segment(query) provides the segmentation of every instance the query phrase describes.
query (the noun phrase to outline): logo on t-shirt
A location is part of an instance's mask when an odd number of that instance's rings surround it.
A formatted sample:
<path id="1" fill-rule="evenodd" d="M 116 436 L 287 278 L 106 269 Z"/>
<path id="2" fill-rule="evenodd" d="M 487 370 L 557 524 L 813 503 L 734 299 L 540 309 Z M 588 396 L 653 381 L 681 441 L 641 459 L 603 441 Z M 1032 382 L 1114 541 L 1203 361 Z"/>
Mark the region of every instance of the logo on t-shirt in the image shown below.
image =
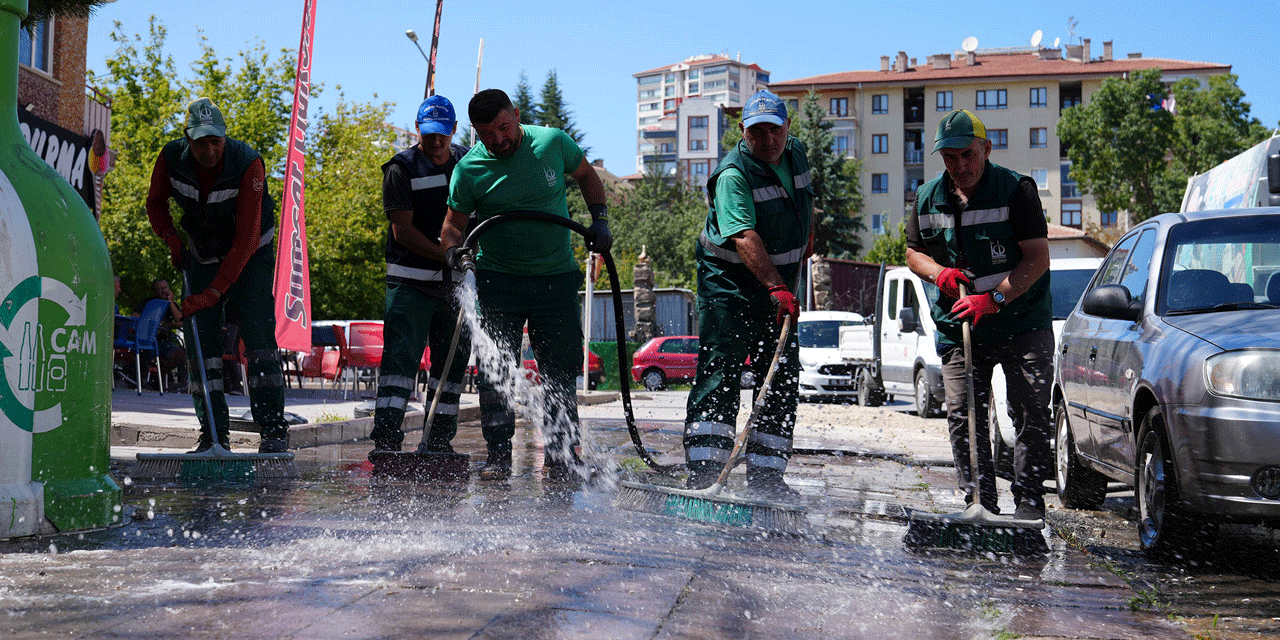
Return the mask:
<path id="1" fill-rule="evenodd" d="M 994 241 L 991 245 L 991 260 L 993 265 L 999 265 L 1003 264 L 1007 261 L 1006 250 L 998 241 Z"/>
<path id="2" fill-rule="evenodd" d="M 548 187 L 554 188 L 557 184 L 558 180 L 558 173 L 548 166 L 544 165 L 544 174 L 546 178 Z"/>

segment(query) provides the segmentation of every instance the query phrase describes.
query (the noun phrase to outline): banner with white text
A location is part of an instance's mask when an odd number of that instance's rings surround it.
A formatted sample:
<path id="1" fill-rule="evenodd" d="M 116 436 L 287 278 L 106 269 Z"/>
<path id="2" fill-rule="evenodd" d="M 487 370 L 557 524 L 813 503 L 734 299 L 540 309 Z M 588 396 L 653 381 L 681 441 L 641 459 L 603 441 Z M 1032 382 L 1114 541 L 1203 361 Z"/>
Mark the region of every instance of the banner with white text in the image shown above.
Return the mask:
<path id="1" fill-rule="evenodd" d="M 289 130 L 274 286 L 276 327 L 275 332 L 279 348 L 302 352 L 311 351 L 311 302 L 305 218 L 305 139 L 307 124 L 314 22 L 317 0 L 305 0 L 292 112 Z"/>

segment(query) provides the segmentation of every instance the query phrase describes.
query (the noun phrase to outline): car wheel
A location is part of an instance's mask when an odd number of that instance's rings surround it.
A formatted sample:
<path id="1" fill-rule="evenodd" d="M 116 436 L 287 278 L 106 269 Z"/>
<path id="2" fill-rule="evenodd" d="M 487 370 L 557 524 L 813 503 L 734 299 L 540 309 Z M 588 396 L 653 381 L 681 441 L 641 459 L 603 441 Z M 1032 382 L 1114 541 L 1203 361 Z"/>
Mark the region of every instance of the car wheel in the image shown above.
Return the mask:
<path id="1" fill-rule="evenodd" d="M 644 372 L 642 376 L 643 383 L 646 389 L 651 390 L 659 390 L 666 386 L 666 381 L 665 376 L 660 369 L 652 368 Z"/>
<path id="2" fill-rule="evenodd" d="M 916 410 L 917 415 L 922 418 L 932 418 L 939 416 L 939 404 L 932 394 L 928 382 L 927 375 L 924 369 L 920 369 L 915 373 L 914 387 L 914 391 Z"/>
<path id="3" fill-rule="evenodd" d="M 1055 472 L 1059 498 L 1065 508 L 1095 510 L 1101 508 L 1105 499 L 1107 478 L 1086 465 L 1076 456 L 1076 446 L 1065 404 L 1059 403 L 1055 408 L 1056 443 L 1055 450 Z"/>
<path id="4" fill-rule="evenodd" d="M 869 369 L 861 369 L 859 374 L 858 395 L 858 402 L 861 406 L 868 407 L 876 407 L 881 405 L 884 400 L 884 391 L 876 383 Z"/>
<path id="5" fill-rule="evenodd" d="M 1154 407 L 1145 416 L 1140 430 L 1135 469 L 1135 497 L 1139 511 L 1138 529 L 1140 546 L 1144 554 L 1154 558 L 1171 559 L 1199 557 L 1212 542 L 1216 529 L 1216 523 L 1202 521 L 1187 512 L 1178 495 L 1175 469 L 1160 407 Z"/>

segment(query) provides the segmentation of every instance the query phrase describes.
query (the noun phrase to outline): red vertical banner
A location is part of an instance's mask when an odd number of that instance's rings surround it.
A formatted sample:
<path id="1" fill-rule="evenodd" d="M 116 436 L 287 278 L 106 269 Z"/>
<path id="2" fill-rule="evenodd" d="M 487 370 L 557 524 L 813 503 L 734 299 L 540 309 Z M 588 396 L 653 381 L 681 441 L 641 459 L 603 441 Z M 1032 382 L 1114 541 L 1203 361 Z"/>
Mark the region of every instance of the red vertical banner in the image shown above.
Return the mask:
<path id="1" fill-rule="evenodd" d="M 275 332 L 278 347 L 305 353 L 311 349 L 311 302 L 304 208 L 305 170 L 305 145 L 316 0 L 305 0 L 292 112 L 288 135 L 288 144 L 274 285 L 276 327 Z"/>

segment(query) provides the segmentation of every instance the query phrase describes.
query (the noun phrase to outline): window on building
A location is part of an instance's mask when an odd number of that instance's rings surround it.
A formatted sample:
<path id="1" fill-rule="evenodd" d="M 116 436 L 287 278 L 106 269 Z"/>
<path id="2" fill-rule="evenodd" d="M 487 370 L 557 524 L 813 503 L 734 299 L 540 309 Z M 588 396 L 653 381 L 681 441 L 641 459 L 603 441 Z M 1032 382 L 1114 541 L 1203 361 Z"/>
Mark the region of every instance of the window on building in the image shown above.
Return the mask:
<path id="1" fill-rule="evenodd" d="M 642 126 L 644 125 L 655 124 L 661 119 L 657 116 L 651 116 L 649 117 L 642 117 L 638 119 L 638 124 Z"/>
<path id="2" fill-rule="evenodd" d="M 872 153 L 877 154 L 888 153 L 888 134 L 874 134 L 872 137 Z"/>
<path id="3" fill-rule="evenodd" d="M 938 91 L 936 94 L 936 111 L 949 111 L 953 110 L 953 91 Z"/>
<path id="4" fill-rule="evenodd" d="M 50 52 L 50 30 L 47 22 L 41 22 L 34 25 L 33 30 L 34 35 L 25 29 L 20 29 L 20 41 L 18 61 L 22 64 L 52 74 L 52 68 Z"/>
<path id="5" fill-rule="evenodd" d="M 848 98 L 831 98 L 829 101 L 829 113 L 828 115 L 840 117 L 844 117 L 848 115 Z"/>
<path id="6" fill-rule="evenodd" d="M 696 94 L 700 93 L 699 86 L 699 82 L 689 82 L 687 89 L 687 94 Z"/>
<path id="7" fill-rule="evenodd" d="M 1047 87 L 1030 88 L 1030 101 L 1029 106 L 1033 108 L 1042 107 L 1047 107 Z"/>
<path id="8" fill-rule="evenodd" d="M 688 119 L 688 125 L 689 129 L 706 129 L 709 125 L 709 116 L 690 116 Z"/>
<path id="9" fill-rule="evenodd" d="M 1082 226 L 1082 204 L 1079 202 L 1063 202 L 1061 206 L 1061 225 L 1079 228 Z"/>
<path id="10" fill-rule="evenodd" d="M 976 110 L 1007 109 L 1007 90 L 1003 89 L 994 89 L 976 92 Z"/>
<path id="11" fill-rule="evenodd" d="M 713 103 L 718 104 L 722 103 L 726 99 L 726 94 L 722 93 L 717 94 L 708 95 L 704 96 Z"/>
<path id="12" fill-rule="evenodd" d="M 689 138 L 689 151 L 705 151 L 708 147 L 708 141 L 704 139 Z"/>
<path id="13" fill-rule="evenodd" d="M 663 109 L 667 111 L 674 110 L 679 102 L 675 99 L 666 99 L 663 104 Z"/>
<path id="14" fill-rule="evenodd" d="M 1065 198 L 1079 198 L 1080 194 L 1077 183 L 1070 175 L 1071 163 L 1062 163 L 1060 171 L 1060 176 L 1061 192 L 1060 197 Z"/>
<path id="15" fill-rule="evenodd" d="M 770 80 L 770 75 L 766 73 L 757 73 L 757 83 L 764 84 L 768 84 Z"/>
<path id="16" fill-rule="evenodd" d="M 793 116 L 797 113 L 798 109 L 798 101 L 793 99 L 787 101 L 788 109 L 788 114 Z"/>
<path id="17" fill-rule="evenodd" d="M 872 114 L 886 114 L 889 112 L 888 99 L 888 94 L 876 94 L 872 96 Z"/>
<path id="18" fill-rule="evenodd" d="M 673 83 L 677 81 L 677 74 L 673 72 L 665 74 L 665 82 L 669 83 Z"/>
<path id="19" fill-rule="evenodd" d="M 703 89 L 704 91 L 723 88 L 727 86 L 727 81 L 722 79 L 723 80 L 705 81 L 703 84 Z"/>
<path id="20" fill-rule="evenodd" d="M 676 95 L 676 88 L 671 85 L 667 85 L 664 90 L 664 97 L 672 97 Z"/>
<path id="21" fill-rule="evenodd" d="M 660 149 L 660 153 L 665 154 L 669 154 L 674 153 L 674 144 L 669 142 L 661 143 Z"/>
<path id="22" fill-rule="evenodd" d="M 872 214 L 871 218 L 872 218 L 871 230 L 873 234 L 885 234 L 885 214 Z"/>
<path id="23" fill-rule="evenodd" d="M 1030 172 L 1030 176 L 1036 183 L 1038 188 L 1042 190 L 1048 189 L 1048 181 L 1047 177 L 1048 173 L 1047 169 L 1033 168 Z"/>
<path id="24" fill-rule="evenodd" d="M 654 98 L 658 97 L 658 89 L 650 89 L 639 92 L 639 100 Z"/>
<path id="25" fill-rule="evenodd" d="M 1081 97 L 1078 93 L 1072 94 L 1063 93 L 1061 96 L 1061 109 L 1064 109 L 1081 104 Z"/>
<path id="26" fill-rule="evenodd" d="M 655 84 L 660 82 L 663 76 L 657 75 L 652 75 L 650 76 L 643 76 L 638 79 L 638 84 L 641 85 Z"/>
<path id="27" fill-rule="evenodd" d="M 694 80 L 699 78 L 699 69 L 691 69 L 687 71 L 687 80 Z"/>
<path id="28" fill-rule="evenodd" d="M 708 175 L 708 161 L 696 161 L 691 163 L 690 167 L 691 169 L 691 175 L 698 176 L 704 176 Z"/>
<path id="29" fill-rule="evenodd" d="M 1008 133 L 1007 129 L 992 129 L 988 131 L 988 138 L 992 143 L 993 149 L 1008 149 Z"/>
<path id="30" fill-rule="evenodd" d="M 704 76 L 708 76 L 717 74 L 726 73 L 728 69 L 728 65 L 715 65 L 717 66 L 707 67 L 702 72 Z"/>
<path id="31" fill-rule="evenodd" d="M 847 156 L 849 149 L 849 140 L 848 136 L 835 136 L 834 139 L 832 149 L 833 153 L 839 156 Z"/>
<path id="32" fill-rule="evenodd" d="M 872 175 L 872 193 L 888 193 L 889 187 L 889 177 L 887 173 L 878 173 Z"/>
<path id="33" fill-rule="evenodd" d="M 1103 227 L 1117 227 L 1118 215 L 1116 211 L 1100 211 L 1100 225 Z"/>
<path id="34" fill-rule="evenodd" d="M 1030 148 L 1046 148 L 1048 141 L 1047 128 L 1030 128 Z"/>
<path id="35" fill-rule="evenodd" d="M 639 106 L 640 111 L 650 111 L 658 109 L 660 103 L 656 102 L 648 102 L 642 103 Z"/>

